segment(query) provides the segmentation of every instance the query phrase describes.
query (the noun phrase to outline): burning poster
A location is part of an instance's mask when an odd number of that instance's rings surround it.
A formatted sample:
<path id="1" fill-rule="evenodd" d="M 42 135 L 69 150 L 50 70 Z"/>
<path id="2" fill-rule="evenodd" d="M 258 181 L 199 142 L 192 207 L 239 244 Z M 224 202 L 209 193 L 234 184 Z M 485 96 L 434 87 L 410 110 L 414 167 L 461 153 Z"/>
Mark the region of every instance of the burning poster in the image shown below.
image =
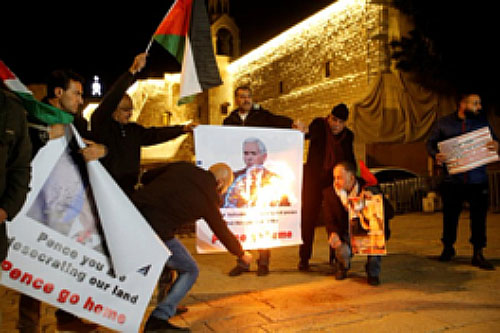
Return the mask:
<path id="1" fill-rule="evenodd" d="M 445 162 L 447 169 L 450 174 L 462 173 L 486 164 L 500 160 L 497 152 L 487 149 L 485 145 L 492 140 L 492 136 L 488 127 L 483 127 L 483 128 L 455 137 L 439 142 L 438 145 L 439 151 L 446 155 Z"/>
<path id="2" fill-rule="evenodd" d="M 218 126 L 198 126 L 195 130 L 195 146 L 197 165 L 206 169 L 217 163 L 226 163 L 233 171 L 233 181 L 221 199 L 221 212 L 230 229 L 242 243 L 244 249 L 268 248 L 301 244 L 300 224 L 303 144 L 303 135 L 300 131 L 277 129 Z M 198 253 L 204 253 L 225 251 L 224 247 L 213 234 L 204 220 L 196 222 L 197 248 Z"/>
<path id="3" fill-rule="evenodd" d="M 78 316 L 118 331 L 137 332 L 159 276 L 169 255 L 169 251 L 98 161 L 93 161 L 80 166 L 72 157 L 69 143 L 73 135 L 82 147 L 81 138 L 72 126 L 67 128 L 67 136 L 52 140 L 38 152 L 32 164 L 33 171 L 29 194 L 23 208 L 12 222 L 8 222 L 9 251 L 7 257 L 1 264 L 2 273 L 0 282 L 4 285 Z"/>
<path id="4" fill-rule="evenodd" d="M 351 246 L 353 254 L 370 255 L 385 255 L 386 251 L 384 231 L 384 221 L 383 198 L 381 194 L 371 196 L 371 198 L 358 198 L 360 197 L 349 198 L 349 216 L 350 226 Z"/>

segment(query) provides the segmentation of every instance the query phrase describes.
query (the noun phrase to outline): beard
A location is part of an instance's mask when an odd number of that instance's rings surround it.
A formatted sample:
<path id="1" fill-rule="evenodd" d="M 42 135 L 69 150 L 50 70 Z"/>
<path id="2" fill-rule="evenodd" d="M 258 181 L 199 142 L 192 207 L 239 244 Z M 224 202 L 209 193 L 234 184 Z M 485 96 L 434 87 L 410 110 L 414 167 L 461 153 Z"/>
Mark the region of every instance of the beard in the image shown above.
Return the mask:
<path id="1" fill-rule="evenodd" d="M 469 119 L 478 119 L 480 117 L 481 113 L 481 111 L 479 110 L 475 111 L 470 109 L 466 109 L 464 112 L 466 118 Z"/>

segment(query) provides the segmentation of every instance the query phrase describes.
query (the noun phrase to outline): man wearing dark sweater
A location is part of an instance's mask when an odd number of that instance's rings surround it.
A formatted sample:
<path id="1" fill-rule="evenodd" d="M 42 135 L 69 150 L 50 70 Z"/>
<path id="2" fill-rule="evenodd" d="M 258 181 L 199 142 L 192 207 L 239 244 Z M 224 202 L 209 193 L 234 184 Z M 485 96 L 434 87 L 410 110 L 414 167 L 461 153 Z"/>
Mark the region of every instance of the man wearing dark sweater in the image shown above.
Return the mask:
<path id="1" fill-rule="evenodd" d="M 175 230 L 183 225 L 203 218 L 217 237 L 231 253 L 235 255 L 243 262 L 249 264 L 252 259 L 251 254 L 243 250 L 240 243 L 228 228 L 219 210 L 222 195 L 232 181 L 225 176 L 232 173 L 228 166 L 214 165 L 207 171 L 186 162 L 176 162 L 155 170 L 144 179 L 145 185 L 130 196 L 132 200 L 145 218 L 172 253 L 165 266 L 178 271 L 178 276 L 167 295 L 158 305 L 152 313 L 146 324 L 146 331 L 162 329 L 181 329 L 168 322 L 169 318 L 175 315 L 177 306 L 191 288 L 198 276 L 199 272 L 196 262 L 179 240 L 174 237 Z"/>
<path id="2" fill-rule="evenodd" d="M 91 116 L 91 129 L 94 140 L 107 146 L 108 154 L 100 161 L 125 193 L 129 195 L 134 191 L 134 187 L 138 181 L 140 170 L 141 147 L 158 144 L 175 138 L 181 135 L 192 131 L 193 125 L 158 127 L 146 128 L 138 124 L 129 121 L 132 114 L 133 106 L 131 98 L 125 92 L 135 80 L 135 75 L 146 65 L 146 53 L 137 55 L 132 66 L 115 83 Z"/>

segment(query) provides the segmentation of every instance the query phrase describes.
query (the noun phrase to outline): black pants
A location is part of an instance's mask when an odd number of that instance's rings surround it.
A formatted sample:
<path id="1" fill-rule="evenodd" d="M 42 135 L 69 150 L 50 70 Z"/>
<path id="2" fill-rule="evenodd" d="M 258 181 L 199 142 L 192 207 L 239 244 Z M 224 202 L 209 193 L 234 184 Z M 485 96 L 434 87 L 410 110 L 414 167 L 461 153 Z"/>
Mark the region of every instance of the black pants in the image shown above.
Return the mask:
<path id="1" fill-rule="evenodd" d="M 459 184 L 443 183 L 441 191 L 443 202 L 443 227 L 442 242 L 445 247 L 451 247 L 455 243 L 457 236 L 457 229 L 460 213 L 461 213 L 464 201 L 468 201 L 470 208 L 470 225 L 471 235 L 469 240 L 476 250 L 486 247 L 486 219 L 488 207 L 488 183 L 478 184 Z"/>

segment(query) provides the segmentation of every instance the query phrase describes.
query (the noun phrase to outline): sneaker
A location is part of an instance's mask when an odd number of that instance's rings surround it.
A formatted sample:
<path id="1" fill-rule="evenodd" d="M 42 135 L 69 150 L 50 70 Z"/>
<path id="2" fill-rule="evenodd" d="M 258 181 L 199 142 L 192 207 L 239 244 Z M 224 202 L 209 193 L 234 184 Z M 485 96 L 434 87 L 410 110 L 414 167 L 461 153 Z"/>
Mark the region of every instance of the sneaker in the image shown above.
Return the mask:
<path id="1" fill-rule="evenodd" d="M 151 316 L 150 316 L 147 321 L 144 328 L 144 332 L 154 332 L 158 331 L 165 332 L 191 332 L 190 328 L 185 327 L 181 327 L 171 324 L 168 320 L 164 320 Z"/>
<path id="2" fill-rule="evenodd" d="M 338 265 L 335 274 L 335 279 L 338 280 L 344 280 L 347 276 L 347 270 L 340 268 L 339 269 Z"/>
<path id="3" fill-rule="evenodd" d="M 250 270 L 247 268 L 242 267 L 239 265 L 237 265 L 227 274 L 232 277 L 241 275 L 243 272 L 247 272 Z"/>
<path id="4" fill-rule="evenodd" d="M 439 261 L 443 262 L 447 262 L 451 260 L 455 255 L 456 253 L 453 247 L 444 247 L 442 252 L 438 259 Z"/>
<path id="5" fill-rule="evenodd" d="M 380 285 L 380 280 L 378 276 L 368 276 L 367 279 L 367 283 L 372 286 L 376 286 Z"/>
<path id="6" fill-rule="evenodd" d="M 471 263 L 472 265 L 481 268 L 479 269 L 490 270 L 495 270 L 495 268 L 492 263 L 485 259 L 482 253 L 482 250 L 477 250 L 479 251 L 474 251 L 474 254 L 472 258 Z"/>
<path id="7" fill-rule="evenodd" d="M 257 276 L 265 276 L 269 274 L 269 267 L 265 265 L 259 265 L 258 268 L 257 272 Z"/>
<path id="8" fill-rule="evenodd" d="M 310 269 L 309 262 L 307 261 L 300 260 L 298 264 L 298 270 L 301 271 L 309 271 Z"/>

